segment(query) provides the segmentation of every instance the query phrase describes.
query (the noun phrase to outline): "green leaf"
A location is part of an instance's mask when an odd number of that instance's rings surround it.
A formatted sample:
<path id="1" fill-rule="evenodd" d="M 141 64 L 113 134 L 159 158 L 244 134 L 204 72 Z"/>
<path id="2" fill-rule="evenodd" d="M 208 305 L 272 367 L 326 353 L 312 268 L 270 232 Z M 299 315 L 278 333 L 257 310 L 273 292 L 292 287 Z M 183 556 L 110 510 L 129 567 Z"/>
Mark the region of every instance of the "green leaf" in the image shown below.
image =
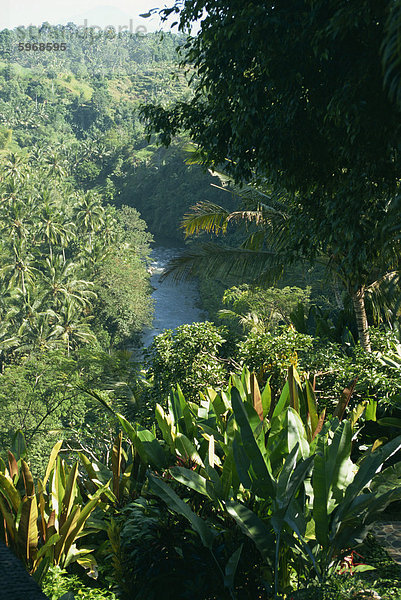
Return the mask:
<path id="1" fill-rule="evenodd" d="M 253 512 L 242 504 L 235 501 L 228 501 L 226 505 L 228 513 L 231 515 L 245 534 L 252 539 L 264 559 L 270 564 L 272 564 L 272 556 L 274 555 L 275 541 L 273 536 L 270 530 L 264 522 Z"/>
<path id="2" fill-rule="evenodd" d="M 117 417 L 124 431 L 132 443 L 135 443 L 137 435 L 137 431 L 136 430 L 123 415 L 117 413 Z"/>
<path id="3" fill-rule="evenodd" d="M 165 468 L 168 466 L 168 462 L 167 457 L 161 445 L 152 432 L 138 426 L 134 443 L 135 447 L 136 447 L 141 458 L 147 462 L 156 469 Z"/>
<path id="4" fill-rule="evenodd" d="M 31 472 L 26 462 L 22 459 L 21 462 L 21 470 L 24 482 L 26 495 L 30 496 L 34 495 L 35 491 L 33 477 Z"/>
<path id="5" fill-rule="evenodd" d="M 236 420 L 239 426 L 243 448 L 249 459 L 250 459 L 253 473 L 251 477 L 253 482 L 253 488 L 260 493 L 263 497 L 274 496 L 274 485 L 266 463 L 256 440 L 248 418 L 248 412 L 245 408 L 245 406 L 253 410 L 249 405 L 244 404 L 238 391 L 237 388 L 232 388 L 232 404 Z M 259 419 L 255 412 L 255 414 L 260 426 L 261 424 Z M 241 465 L 237 465 L 237 467 L 241 468 Z"/>
<path id="6" fill-rule="evenodd" d="M 2 473 L 0 473 L 0 492 L 5 498 L 10 506 L 11 506 L 15 513 L 17 513 L 21 502 L 20 494 L 11 481 Z"/>
<path id="7" fill-rule="evenodd" d="M 250 373 L 250 390 L 252 399 L 253 407 L 258 415 L 261 421 L 265 420 L 264 419 L 264 411 L 261 394 L 259 388 L 259 387 L 255 373 Z"/>
<path id="8" fill-rule="evenodd" d="M 370 399 L 368 404 L 366 408 L 365 417 L 367 421 L 376 421 L 376 417 L 377 401 Z"/>
<path id="9" fill-rule="evenodd" d="M 17 460 L 25 458 L 27 453 L 26 441 L 24 436 L 22 430 L 18 429 L 13 437 L 11 446 L 11 450 L 17 459 Z"/>
<path id="10" fill-rule="evenodd" d="M 149 486 L 152 492 L 159 496 L 167 505 L 171 509 L 181 515 L 188 520 L 192 527 L 199 535 L 204 546 L 211 550 L 212 548 L 215 535 L 214 531 L 208 526 L 206 522 L 195 514 L 191 509 L 174 491 L 171 487 L 160 479 L 151 474 L 149 476 Z"/>
<path id="11" fill-rule="evenodd" d="M 318 409 L 315 394 L 309 380 L 306 380 L 305 384 L 307 401 L 309 415 L 311 423 L 311 431 L 312 435 L 316 430 L 318 426 L 319 420 Z"/>
<path id="12" fill-rule="evenodd" d="M 279 399 L 275 407 L 272 415 L 272 419 L 275 417 L 280 415 L 289 404 L 290 398 L 289 387 L 288 380 L 287 380 L 284 386 Z"/>
<path id="13" fill-rule="evenodd" d="M 59 525 L 61 529 L 71 511 L 75 498 L 78 492 L 76 481 L 78 472 L 78 463 L 75 463 L 70 472 L 66 482 L 66 486 L 64 494 L 61 503 L 61 507 L 59 519 Z"/>
<path id="14" fill-rule="evenodd" d="M 377 420 L 378 425 L 383 426 L 390 427 L 401 428 L 401 419 L 394 417 L 384 417 Z"/>
<path id="15" fill-rule="evenodd" d="M 289 407 L 286 414 L 288 447 L 288 452 L 290 452 L 298 443 L 301 455 L 305 458 L 308 457 L 310 452 L 305 429 L 301 419 L 297 411 L 293 408 Z"/>
<path id="16" fill-rule="evenodd" d="M 45 475 L 43 481 L 43 487 L 45 488 L 47 480 L 49 479 L 52 470 L 63 442 L 63 440 L 59 440 L 55 445 L 52 450 L 49 459 Z"/>
<path id="17" fill-rule="evenodd" d="M 169 447 L 172 452 L 174 452 L 174 446 L 172 428 L 171 419 L 168 418 L 163 409 L 159 404 L 156 404 L 156 408 L 155 413 L 157 422 L 160 428 L 163 438 Z"/>
<path id="18" fill-rule="evenodd" d="M 171 474 L 175 480 L 199 493 L 208 497 L 215 500 L 216 496 L 213 492 L 210 482 L 199 474 L 194 471 L 180 467 L 174 467 L 169 470 Z"/>
<path id="19" fill-rule="evenodd" d="M 31 496 L 29 497 L 24 497 L 21 504 L 21 514 L 18 528 L 17 539 L 17 544 L 20 553 L 26 562 L 27 561 L 35 559 L 37 550 L 39 534 L 37 524 L 38 514 L 36 496 Z"/>
<path id="20" fill-rule="evenodd" d="M 269 382 L 267 382 L 262 392 L 261 397 L 262 404 L 263 410 L 263 416 L 265 419 L 268 415 L 270 410 L 271 404 L 271 388 Z"/>
<path id="21" fill-rule="evenodd" d="M 199 454 L 192 443 L 187 437 L 187 436 L 181 433 L 178 433 L 175 439 L 175 446 L 176 450 L 184 461 L 187 462 L 191 461 L 202 466 L 205 466 Z"/>
<path id="22" fill-rule="evenodd" d="M 232 554 L 228 560 L 225 568 L 224 585 L 229 589 L 234 589 L 234 584 L 235 576 L 243 547 L 242 543 L 241 546 Z"/>
<path id="23" fill-rule="evenodd" d="M 112 479 L 113 493 L 117 500 L 119 500 L 120 490 L 120 473 L 121 469 L 122 447 L 122 434 L 121 431 L 115 439 L 112 450 Z"/>

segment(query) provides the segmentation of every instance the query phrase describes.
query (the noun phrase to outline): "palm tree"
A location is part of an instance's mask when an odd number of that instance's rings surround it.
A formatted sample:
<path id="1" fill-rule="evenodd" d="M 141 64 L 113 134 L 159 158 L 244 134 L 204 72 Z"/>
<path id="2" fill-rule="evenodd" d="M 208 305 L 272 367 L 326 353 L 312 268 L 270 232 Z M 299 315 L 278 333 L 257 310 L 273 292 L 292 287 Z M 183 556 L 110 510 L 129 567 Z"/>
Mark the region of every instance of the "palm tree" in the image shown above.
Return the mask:
<path id="1" fill-rule="evenodd" d="M 58 340 L 67 346 L 67 354 L 69 355 L 71 350 L 84 343 L 89 343 L 95 341 L 96 337 L 91 331 L 88 323 L 89 317 L 84 318 L 72 301 L 66 300 L 59 312 L 55 314 L 57 321 L 50 336 L 50 339 Z"/>
<path id="2" fill-rule="evenodd" d="M 50 348 L 49 340 L 52 332 L 52 323 L 56 322 L 57 316 L 52 310 L 45 307 L 44 297 L 41 291 L 35 290 L 35 292 L 29 290 L 25 295 L 20 294 L 18 311 L 15 320 L 15 324 L 18 325 L 17 334 L 19 342 L 17 348 L 20 352 L 30 350 L 37 348 Z M 14 295 L 18 296 L 18 289 Z"/>
<path id="3" fill-rule="evenodd" d="M 14 153 L 11 153 L 8 158 L 8 159 L 2 166 L 2 172 L 3 170 L 2 179 L 11 178 L 17 180 L 17 181 L 23 179 L 27 174 L 27 164 L 26 159 L 21 156 Z"/>
<path id="4" fill-rule="evenodd" d="M 78 265 L 72 261 L 65 262 L 61 255 L 56 255 L 48 258 L 41 262 L 41 287 L 44 293 L 44 299 L 48 302 L 55 311 L 59 310 L 66 301 L 70 302 L 77 305 L 83 309 L 88 307 L 92 301 L 96 299 L 96 294 L 92 289 L 94 284 L 90 281 L 85 280 L 77 277 Z"/>
<path id="5" fill-rule="evenodd" d="M 9 287 L 16 287 L 20 288 L 24 296 L 27 294 L 27 284 L 32 285 L 37 278 L 39 273 L 37 268 L 33 266 L 34 256 L 27 251 L 24 240 L 15 240 L 12 246 L 12 255 L 8 260 L 0 269 L 0 276 L 2 276 Z"/>
<path id="6" fill-rule="evenodd" d="M 105 211 L 101 203 L 101 199 L 98 194 L 92 191 L 88 191 L 84 195 L 79 197 L 74 209 L 74 216 L 78 229 L 88 235 L 89 245 L 90 249 L 92 246 L 92 239 L 93 233 L 98 231 L 104 225 L 104 215 Z"/>
<path id="7" fill-rule="evenodd" d="M 61 156 L 56 153 L 51 153 L 44 157 L 44 162 L 48 169 L 48 174 L 53 177 L 60 178 L 64 177 L 66 175 L 66 171 L 65 162 Z"/>
<path id="8" fill-rule="evenodd" d="M 40 217 L 40 222 L 38 230 L 40 234 L 44 237 L 48 246 L 50 259 L 53 257 L 53 248 L 56 244 L 62 246 L 64 250 L 66 244 L 72 237 L 73 223 L 64 223 L 60 212 L 56 212 L 55 206 L 47 200 L 42 207 Z"/>
<path id="9" fill-rule="evenodd" d="M 9 200 L 8 206 L 3 209 L 4 216 L 0 225 L 2 234 L 11 241 L 26 241 L 32 228 L 32 221 L 29 206 L 20 200 L 19 200 L 13 198 Z"/>
<path id="10" fill-rule="evenodd" d="M 165 275 L 173 274 L 176 278 L 193 276 L 202 273 L 206 276 L 225 276 L 229 274 L 273 284 L 280 277 L 285 267 L 296 261 L 313 261 L 325 265 L 336 282 L 340 282 L 352 298 L 361 346 L 367 351 L 371 349 L 365 303 L 367 293 L 378 296 L 390 284 L 398 287 L 400 272 L 400 241 L 388 227 L 385 239 L 381 236 L 372 237 L 372 243 L 377 245 L 376 260 L 367 265 L 364 274 L 359 271 L 351 272 L 342 255 L 335 255 L 331 252 L 329 240 L 320 244 L 320 251 L 314 258 L 302 254 L 293 242 L 294 234 L 292 220 L 299 216 L 297 199 L 270 192 L 267 186 L 264 190 L 248 185 L 239 195 L 244 205 L 243 209 L 231 212 L 217 205 L 206 202 L 198 203 L 183 219 L 182 226 L 187 236 L 205 232 L 216 234 L 225 233 L 230 223 L 245 226 L 248 235 L 240 248 L 223 247 L 215 244 L 205 244 L 173 260 L 166 270 Z M 388 217 L 390 222 L 390 211 L 389 206 Z M 223 175 L 223 182 L 228 179 Z"/>

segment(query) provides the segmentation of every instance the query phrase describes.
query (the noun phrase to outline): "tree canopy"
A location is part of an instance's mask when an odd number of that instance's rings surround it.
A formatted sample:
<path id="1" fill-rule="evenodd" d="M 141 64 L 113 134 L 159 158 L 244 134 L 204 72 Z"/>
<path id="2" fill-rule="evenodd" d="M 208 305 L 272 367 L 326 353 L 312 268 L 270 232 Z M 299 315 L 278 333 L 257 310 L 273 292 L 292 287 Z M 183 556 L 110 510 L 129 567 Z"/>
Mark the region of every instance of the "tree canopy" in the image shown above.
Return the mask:
<path id="1" fill-rule="evenodd" d="M 346 271 L 348 288 L 353 296 L 358 319 L 368 348 L 363 296 L 365 286 L 372 284 L 372 270 L 382 273 L 383 250 L 389 251 L 386 260 L 398 272 L 397 234 L 398 210 L 396 198 L 401 167 L 400 152 L 400 114 L 398 106 L 390 99 L 384 84 L 381 51 L 386 35 L 391 2 L 360 1 L 293 0 L 289 2 L 220 2 L 185 0 L 162 12 L 166 16 L 170 10 L 179 12 L 179 28 L 183 31 L 203 15 L 200 32 L 184 45 L 182 62 L 194 66 L 194 99 L 186 102 L 178 102 L 167 108 L 155 105 L 145 107 L 143 113 L 150 123 L 149 130 L 158 132 L 163 143 L 167 144 L 184 128 L 199 147 L 205 165 L 222 165 L 237 183 L 266 178 L 272 187 L 286 192 L 294 209 L 288 223 L 289 233 L 288 256 L 290 260 L 302 256 L 312 260 L 323 251 L 338 268 L 339 276 Z M 384 229 L 390 221 L 397 227 Z"/>

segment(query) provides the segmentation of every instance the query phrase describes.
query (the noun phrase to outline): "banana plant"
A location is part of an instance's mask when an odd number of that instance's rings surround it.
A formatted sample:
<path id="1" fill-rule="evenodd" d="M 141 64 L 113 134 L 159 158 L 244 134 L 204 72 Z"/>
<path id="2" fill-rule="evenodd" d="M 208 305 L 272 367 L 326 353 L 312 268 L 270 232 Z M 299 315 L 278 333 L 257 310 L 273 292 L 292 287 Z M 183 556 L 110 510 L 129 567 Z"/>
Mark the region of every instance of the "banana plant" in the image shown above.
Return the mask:
<path id="1" fill-rule="evenodd" d="M 0 476 L 0 511 L 3 518 L 0 530 L 4 540 L 22 560 L 31 574 L 40 582 L 50 564 L 67 567 L 73 560 L 86 567 L 91 567 L 95 561 L 89 556 L 91 550 L 77 547 L 77 540 L 85 534 L 84 530 L 89 517 L 100 501 L 104 488 L 99 489 L 85 504 L 81 496 L 77 482 L 78 464 L 70 468 L 58 455 L 63 441 L 57 442 L 51 453 L 43 480 L 38 479 L 35 487 L 32 474 L 25 459 L 26 449 L 22 432 L 17 432 L 13 445 L 17 451 L 16 455 L 9 450 L 7 467 L 3 461 Z"/>

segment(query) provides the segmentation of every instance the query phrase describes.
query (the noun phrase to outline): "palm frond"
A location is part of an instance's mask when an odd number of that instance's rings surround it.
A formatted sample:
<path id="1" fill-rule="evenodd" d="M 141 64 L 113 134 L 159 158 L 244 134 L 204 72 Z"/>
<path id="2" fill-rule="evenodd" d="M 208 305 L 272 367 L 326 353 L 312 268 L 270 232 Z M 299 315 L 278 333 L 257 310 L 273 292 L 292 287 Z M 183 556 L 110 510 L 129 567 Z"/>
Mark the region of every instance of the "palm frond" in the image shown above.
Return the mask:
<path id="1" fill-rule="evenodd" d="M 207 277 L 220 278 L 231 276 L 265 283 L 269 282 L 274 283 L 281 275 L 283 271 L 284 258 L 272 251 L 264 250 L 256 251 L 240 248 L 225 247 L 210 243 L 188 251 L 184 254 L 171 260 L 162 275 L 161 280 L 171 275 L 176 281 L 186 279 L 202 274 Z"/>
<path id="2" fill-rule="evenodd" d="M 401 0 L 394 0 L 390 4 L 390 8 L 385 28 L 385 33 L 381 50 L 382 52 L 382 62 L 384 74 L 384 83 L 388 91 L 390 99 L 396 101 L 399 107 L 401 104 Z"/>
<path id="3" fill-rule="evenodd" d="M 181 226 L 185 230 L 186 236 L 189 236 L 204 231 L 208 233 L 213 233 L 217 234 L 221 232 L 226 233 L 228 222 L 228 218 L 230 215 L 229 211 L 218 205 L 208 202 L 201 202 L 190 208 L 192 212 L 184 215 Z"/>

